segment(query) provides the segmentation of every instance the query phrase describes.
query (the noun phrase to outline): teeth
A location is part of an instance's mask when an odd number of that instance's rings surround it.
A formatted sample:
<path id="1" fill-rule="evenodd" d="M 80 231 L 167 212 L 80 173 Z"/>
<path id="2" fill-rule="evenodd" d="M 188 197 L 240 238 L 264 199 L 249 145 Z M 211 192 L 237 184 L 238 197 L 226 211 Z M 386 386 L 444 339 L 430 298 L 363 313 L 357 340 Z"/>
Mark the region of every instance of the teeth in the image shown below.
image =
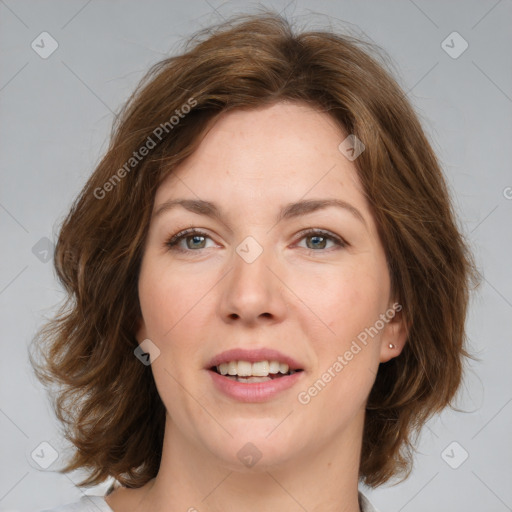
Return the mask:
<path id="1" fill-rule="evenodd" d="M 260 361 L 262 362 L 258 362 L 252 363 L 251 368 L 252 366 L 250 375 L 258 377 L 264 377 L 268 376 L 269 372 L 269 362 L 267 361 Z M 240 372 L 239 375 L 241 375 Z M 240 361 L 239 364 L 240 366 Z"/>
<path id="2" fill-rule="evenodd" d="M 252 365 L 250 362 L 244 361 L 238 361 L 238 363 L 237 372 L 238 376 L 247 376 L 247 377 L 252 375 Z"/>
<path id="3" fill-rule="evenodd" d="M 279 373 L 280 365 L 278 361 L 271 361 L 269 365 L 269 372 L 274 374 Z"/>
<path id="4" fill-rule="evenodd" d="M 277 361 L 268 361 L 266 360 L 253 363 L 241 360 L 243 361 L 231 361 L 227 363 L 223 363 L 216 366 L 217 370 L 221 375 L 225 375 L 243 377 L 266 377 L 270 374 L 278 374 L 276 373 L 286 374 L 289 372 L 289 368 L 288 364 Z M 291 369 L 290 374 L 296 373 Z"/>
<path id="5" fill-rule="evenodd" d="M 227 367 L 227 373 L 230 375 L 237 375 L 237 365 L 236 361 L 231 361 L 226 365 Z"/>

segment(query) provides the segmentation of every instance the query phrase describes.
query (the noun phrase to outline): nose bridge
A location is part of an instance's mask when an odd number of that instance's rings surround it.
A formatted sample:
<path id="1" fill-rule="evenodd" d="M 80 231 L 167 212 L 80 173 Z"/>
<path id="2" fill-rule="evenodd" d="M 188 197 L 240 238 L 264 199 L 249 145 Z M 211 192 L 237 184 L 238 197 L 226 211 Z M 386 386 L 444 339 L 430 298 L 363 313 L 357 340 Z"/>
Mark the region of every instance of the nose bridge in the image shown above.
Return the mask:
<path id="1" fill-rule="evenodd" d="M 271 270 L 275 265 L 272 257 L 273 251 L 269 248 L 265 248 L 252 236 L 248 236 L 235 248 L 236 254 L 233 255 L 233 265 L 231 274 L 227 280 L 223 294 L 222 313 L 226 319 L 234 314 L 246 321 L 255 321 L 260 315 L 279 317 L 286 309 L 283 302 L 283 298 L 280 290 L 279 281 Z"/>

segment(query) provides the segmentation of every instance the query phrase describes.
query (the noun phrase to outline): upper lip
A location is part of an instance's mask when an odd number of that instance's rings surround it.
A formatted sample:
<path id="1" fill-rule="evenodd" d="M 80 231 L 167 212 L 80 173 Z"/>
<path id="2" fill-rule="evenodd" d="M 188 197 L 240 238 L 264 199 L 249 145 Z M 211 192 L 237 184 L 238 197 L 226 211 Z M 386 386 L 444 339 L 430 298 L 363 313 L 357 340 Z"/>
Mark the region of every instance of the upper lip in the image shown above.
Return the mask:
<path id="1" fill-rule="evenodd" d="M 218 365 L 232 361 L 247 361 L 252 363 L 260 361 L 276 361 L 288 364 L 290 370 L 299 370 L 305 368 L 293 358 L 273 349 L 264 348 L 254 349 L 248 349 L 234 348 L 218 354 L 208 362 L 206 368 L 209 369 Z"/>

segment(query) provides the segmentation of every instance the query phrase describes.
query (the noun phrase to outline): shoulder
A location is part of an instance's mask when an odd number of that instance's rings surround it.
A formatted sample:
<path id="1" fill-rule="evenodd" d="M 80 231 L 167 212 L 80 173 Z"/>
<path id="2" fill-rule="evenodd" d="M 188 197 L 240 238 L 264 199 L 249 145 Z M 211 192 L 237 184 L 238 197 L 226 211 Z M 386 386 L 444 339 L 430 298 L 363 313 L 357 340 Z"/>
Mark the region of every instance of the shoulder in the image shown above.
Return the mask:
<path id="1" fill-rule="evenodd" d="M 359 493 L 359 504 L 362 512 L 379 512 L 364 495 L 360 492 Z"/>
<path id="2" fill-rule="evenodd" d="M 113 512 L 111 508 L 107 504 L 103 496 L 95 496 L 83 495 L 79 501 L 66 504 L 50 509 L 41 510 L 40 512 Z"/>

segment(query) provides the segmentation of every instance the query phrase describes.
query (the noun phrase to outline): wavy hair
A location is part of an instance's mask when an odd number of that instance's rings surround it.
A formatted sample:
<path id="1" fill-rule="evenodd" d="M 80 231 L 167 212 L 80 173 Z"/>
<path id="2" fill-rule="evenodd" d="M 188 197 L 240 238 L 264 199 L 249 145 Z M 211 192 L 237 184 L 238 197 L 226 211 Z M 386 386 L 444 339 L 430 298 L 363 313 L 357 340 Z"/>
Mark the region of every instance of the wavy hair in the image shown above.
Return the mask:
<path id="1" fill-rule="evenodd" d="M 392 477 L 410 474 L 413 451 L 413 436 L 433 414 L 452 404 L 462 380 L 465 357 L 472 357 L 466 349 L 465 320 L 472 280 L 478 278 L 472 257 L 457 222 L 438 160 L 406 95 L 383 64 L 370 54 L 381 50 L 362 39 L 328 30 L 295 31 L 290 21 L 272 11 L 240 15 L 193 35 L 181 53 L 158 62 L 150 69 L 115 119 L 108 149 L 73 204 L 60 229 L 54 257 L 55 270 L 67 296 L 57 313 L 39 329 L 32 345 L 38 354 L 28 354 L 37 377 L 46 387 L 66 439 L 73 444 L 73 456 L 59 473 L 84 468 L 89 474 L 79 485 L 92 486 L 112 476 L 125 487 L 139 487 L 156 476 L 160 464 L 166 411 L 159 396 L 150 367 L 142 365 L 133 352 L 138 345 L 134 333 L 141 315 L 137 287 L 141 259 L 156 190 L 163 179 L 198 147 L 208 126 L 223 111 L 255 108 L 281 101 L 304 102 L 334 118 L 344 134 L 353 134 L 365 144 L 366 149 L 354 162 L 378 227 L 387 258 L 393 292 L 409 327 L 407 343 L 399 356 L 380 366 L 367 402 L 359 475 L 366 485 L 378 486 Z"/>

